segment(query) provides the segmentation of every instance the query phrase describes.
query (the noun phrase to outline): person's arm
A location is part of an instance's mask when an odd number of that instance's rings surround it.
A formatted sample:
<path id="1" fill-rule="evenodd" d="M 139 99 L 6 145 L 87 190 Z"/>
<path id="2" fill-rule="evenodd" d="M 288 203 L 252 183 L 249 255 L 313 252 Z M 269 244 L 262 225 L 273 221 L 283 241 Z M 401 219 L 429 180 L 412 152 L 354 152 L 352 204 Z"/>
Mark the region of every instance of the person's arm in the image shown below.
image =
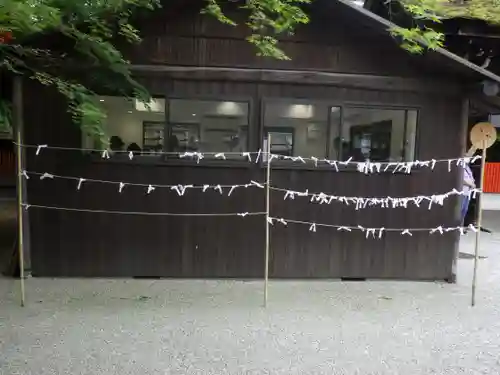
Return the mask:
<path id="1" fill-rule="evenodd" d="M 465 175 L 464 177 L 463 184 L 469 187 L 474 188 L 476 187 L 475 182 L 472 176 L 468 175 Z"/>
<path id="2" fill-rule="evenodd" d="M 469 186 L 467 187 L 475 188 L 476 186 L 474 182 L 468 180 L 464 180 L 464 185 Z"/>

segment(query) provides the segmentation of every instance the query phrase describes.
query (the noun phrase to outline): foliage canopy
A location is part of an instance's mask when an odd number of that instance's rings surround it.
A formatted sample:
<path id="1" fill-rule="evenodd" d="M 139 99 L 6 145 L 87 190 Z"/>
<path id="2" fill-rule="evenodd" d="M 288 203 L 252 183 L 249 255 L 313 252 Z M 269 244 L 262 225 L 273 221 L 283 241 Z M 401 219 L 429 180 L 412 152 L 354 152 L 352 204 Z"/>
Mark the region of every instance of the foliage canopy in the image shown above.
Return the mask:
<path id="1" fill-rule="evenodd" d="M 403 7 L 413 18 L 415 26 L 411 28 L 396 27 L 391 31 L 393 35 L 398 36 L 403 40 L 402 47 L 413 53 L 419 53 L 423 52 L 425 47 L 433 49 L 443 47 L 444 39 L 444 35 L 433 28 L 437 24 L 441 23 L 443 19 L 460 18 L 464 18 L 481 20 L 491 24 L 495 24 L 500 25 L 500 0 L 398 0 Z"/>
<path id="2" fill-rule="evenodd" d="M 118 37 L 130 43 L 140 43 L 139 31 L 132 26 L 131 19 L 135 12 L 143 10 L 156 10 L 160 5 L 159 0 L 3 0 L 0 9 L 0 72 L 2 69 L 34 79 L 43 84 L 53 86 L 68 99 L 69 109 L 75 123 L 79 124 L 85 132 L 106 142 L 106 138 L 100 125 L 105 117 L 88 80 L 84 82 L 68 69 L 72 61 L 78 61 L 78 65 L 85 66 L 92 71 L 92 80 L 105 87 L 124 96 L 133 96 L 147 103 L 149 98 L 147 92 L 132 78 L 128 65 L 115 43 Z M 311 0 L 248 0 L 240 7 L 247 11 L 248 17 L 246 24 L 251 31 L 247 40 L 256 47 L 258 54 L 283 59 L 288 58 L 278 47 L 277 35 L 284 32 L 291 32 L 299 24 L 307 23 L 309 19 L 299 6 Z M 72 48 L 60 52 L 54 45 L 32 47 L 41 35 L 61 36 L 70 41 Z M 208 0 L 204 12 L 229 25 L 235 25 L 234 21 L 225 16 L 221 6 L 217 0 Z M 0 99 L 0 125 L 10 126 L 10 104 Z"/>
<path id="3" fill-rule="evenodd" d="M 147 91 L 133 79 L 128 64 L 116 45 L 117 38 L 133 44 L 140 42 L 139 31 L 132 26 L 131 18 L 137 11 L 153 11 L 160 6 L 160 0 L 2 0 L 0 11 L 0 71 L 5 70 L 31 78 L 45 85 L 53 86 L 67 98 L 70 112 L 75 122 L 87 133 L 102 140 L 106 140 L 101 124 L 105 116 L 98 102 L 91 81 L 125 96 L 138 98 L 146 103 L 149 99 Z M 413 53 L 421 53 L 424 47 L 435 48 L 443 46 L 443 35 L 432 29 L 428 22 L 438 23 L 445 17 L 465 17 L 481 19 L 493 23 L 500 23 L 500 8 L 496 0 L 469 0 L 463 4 L 442 0 L 400 0 L 403 6 L 417 22 L 414 28 L 395 27 L 391 32 L 402 39 L 402 46 Z M 257 54 L 278 59 L 289 59 L 279 47 L 278 40 L 281 33 L 292 33 L 297 26 L 310 22 L 304 6 L 312 0 L 247 0 L 236 4 L 247 13 L 246 25 L 250 32 L 247 41 L 255 46 Z M 228 25 L 235 25 L 235 21 L 231 19 L 224 13 L 222 0 L 207 0 L 203 12 Z M 58 35 L 72 48 L 60 50 L 50 43 L 40 46 L 37 42 L 45 35 Z M 83 81 L 69 68 L 74 60 L 84 64 L 92 74 L 90 80 Z M 10 104 L 0 98 L 0 125 L 10 126 Z"/>
<path id="4" fill-rule="evenodd" d="M 131 25 L 130 20 L 134 12 L 140 9 L 152 10 L 159 6 L 158 0 L 3 0 L 0 9 L 0 68 L 34 79 L 44 85 L 53 86 L 68 99 L 69 110 L 74 120 L 88 133 L 105 139 L 100 125 L 105 116 L 95 98 L 94 92 L 85 84 L 72 77 L 71 62 L 77 60 L 91 71 L 93 76 L 97 77 L 105 87 L 146 100 L 149 94 L 132 77 L 125 60 L 114 44 L 116 36 L 130 43 L 140 42 L 139 32 Z M 57 38 L 59 44 L 62 40 L 73 47 L 67 52 L 59 49 L 56 44 L 39 47 L 37 42 L 45 35 L 51 35 L 47 40 Z M 4 102 L 0 107 L 0 121 L 5 126 L 9 126 L 9 106 Z"/>

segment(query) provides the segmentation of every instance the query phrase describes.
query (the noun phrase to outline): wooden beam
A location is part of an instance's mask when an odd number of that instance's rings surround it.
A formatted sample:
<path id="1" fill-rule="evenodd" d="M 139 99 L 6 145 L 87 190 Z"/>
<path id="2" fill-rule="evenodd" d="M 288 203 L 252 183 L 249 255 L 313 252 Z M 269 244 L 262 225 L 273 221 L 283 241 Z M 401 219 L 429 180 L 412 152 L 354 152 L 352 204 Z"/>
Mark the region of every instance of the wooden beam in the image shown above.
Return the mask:
<path id="1" fill-rule="evenodd" d="M 491 34 L 476 32 L 463 32 L 459 30 L 459 32 L 458 33 L 454 33 L 450 32 L 444 33 L 445 36 L 460 36 L 470 38 L 492 39 L 500 39 L 500 35 Z"/>
<path id="2" fill-rule="evenodd" d="M 353 74 L 318 71 L 260 69 L 221 67 L 172 66 L 160 65 L 132 65 L 131 70 L 136 73 L 147 74 L 163 74 L 175 79 L 198 80 L 210 80 L 260 82 L 289 83 L 297 84 L 338 86 L 372 90 L 421 92 L 428 92 L 454 94 L 458 93 L 464 87 L 458 84 L 443 81 L 425 80 L 412 78 L 381 76 L 365 74 Z"/>
<path id="3" fill-rule="evenodd" d="M 17 166 L 16 171 L 18 179 L 17 184 L 18 212 L 18 237 L 17 235 L 19 261 L 21 296 L 21 306 L 25 306 L 25 276 L 27 248 L 25 246 L 25 238 L 26 234 L 25 227 L 27 221 L 27 217 L 22 205 L 26 201 L 22 198 L 26 196 L 26 187 L 21 172 L 24 168 L 24 150 L 21 146 L 23 139 L 23 132 L 24 128 L 23 119 L 23 82 L 21 76 L 15 76 L 13 83 L 13 92 L 12 113 L 14 129 L 16 136 L 16 140 L 17 144 L 16 151 Z"/>
<path id="4" fill-rule="evenodd" d="M 487 96 L 483 94 L 476 94 L 471 96 L 471 100 L 473 104 L 486 112 L 490 113 L 495 112 L 500 112 L 500 97 L 496 96 Z"/>

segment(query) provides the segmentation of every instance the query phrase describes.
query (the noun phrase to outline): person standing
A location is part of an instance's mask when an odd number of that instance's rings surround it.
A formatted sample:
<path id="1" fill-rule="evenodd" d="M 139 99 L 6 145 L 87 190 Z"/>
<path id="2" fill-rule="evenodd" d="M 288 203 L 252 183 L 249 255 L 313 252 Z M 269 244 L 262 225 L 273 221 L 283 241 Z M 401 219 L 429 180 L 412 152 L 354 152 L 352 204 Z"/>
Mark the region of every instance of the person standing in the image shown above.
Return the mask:
<path id="1" fill-rule="evenodd" d="M 468 163 L 464 165 L 463 182 L 463 189 L 464 195 L 462 196 L 461 217 L 461 225 L 464 225 L 464 221 L 467 213 L 470 201 L 471 195 L 470 193 L 472 189 L 475 189 L 476 187 L 474 178 L 473 173 Z"/>

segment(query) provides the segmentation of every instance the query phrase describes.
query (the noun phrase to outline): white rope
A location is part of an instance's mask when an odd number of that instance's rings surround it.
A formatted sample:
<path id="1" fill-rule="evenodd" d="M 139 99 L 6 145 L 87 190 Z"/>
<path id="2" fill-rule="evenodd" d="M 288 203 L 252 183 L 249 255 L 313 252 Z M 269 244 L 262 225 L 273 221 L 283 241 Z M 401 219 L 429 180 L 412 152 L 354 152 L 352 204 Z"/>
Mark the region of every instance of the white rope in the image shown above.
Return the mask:
<path id="1" fill-rule="evenodd" d="M 454 189 L 445 193 L 428 195 L 420 195 L 404 197 L 369 197 L 343 196 L 320 193 L 310 193 L 308 190 L 304 191 L 298 191 L 270 186 L 271 190 L 284 193 L 284 200 L 290 199 L 293 200 L 297 197 L 311 197 L 310 202 L 322 204 L 330 204 L 333 202 L 339 202 L 347 205 L 354 204 L 356 210 L 374 206 L 379 206 L 383 208 L 393 208 L 402 207 L 407 208 L 409 203 L 412 203 L 419 208 L 424 201 L 428 201 L 428 209 L 431 209 L 433 204 L 443 205 L 445 199 L 456 195 L 467 196 L 475 198 L 477 193 L 481 193 L 481 189 L 472 189 L 468 191 L 461 191 Z"/>
<path id="2" fill-rule="evenodd" d="M 83 209 L 63 207 L 29 204 L 23 203 L 22 206 L 27 210 L 33 208 L 53 210 L 64 211 L 108 214 L 131 215 L 156 216 L 163 216 L 196 217 L 207 217 L 226 216 L 224 217 L 233 216 L 238 216 L 242 217 L 249 216 L 256 216 L 265 215 L 267 212 L 249 212 L 227 213 L 177 213 L 155 212 L 148 212 L 126 211 L 103 210 Z"/>
<path id="3" fill-rule="evenodd" d="M 316 232 L 317 227 L 335 228 L 339 231 L 345 231 L 349 232 L 356 231 L 360 231 L 366 233 L 366 237 L 372 236 L 375 238 L 381 238 L 383 232 L 400 232 L 400 234 L 412 236 L 412 232 L 429 232 L 430 234 L 437 233 L 443 234 L 449 232 L 458 231 L 462 234 L 465 234 L 466 230 L 470 229 L 476 233 L 479 229 L 471 224 L 467 227 L 458 226 L 454 227 L 445 227 L 441 226 L 429 228 L 391 228 L 379 227 L 373 228 L 365 227 L 360 225 L 356 226 L 345 226 L 319 223 L 289 219 L 274 217 L 269 217 L 269 223 L 273 225 L 277 222 L 285 226 L 290 223 L 295 224 L 301 224 L 309 226 L 309 231 Z"/>
<path id="4" fill-rule="evenodd" d="M 304 164 L 308 162 L 313 162 L 316 167 L 321 163 L 329 165 L 339 172 L 339 166 L 355 165 L 358 171 L 366 174 L 382 172 L 403 173 L 411 173 L 411 170 L 416 167 L 429 167 L 432 171 L 437 163 L 446 162 L 448 165 L 448 171 L 451 171 L 452 165 L 461 166 L 475 162 L 481 158 L 481 156 L 438 159 L 432 159 L 423 161 L 391 162 L 353 161 L 351 157 L 345 161 L 314 157 L 290 156 L 281 155 L 269 153 L 270 163 L 273 159 L 282 160 L 287 160 Z M 256 154 L 255 163 L 258 163 L 262 159 L 260 155 L 267 155 L 267 152 L 260 150 L 252 152 L 175 152 L 161 151 L 157 152 L 151 151 L 141 152 L 137 152 L 138 155 L 177 155 L 180 159 L 189 158 L 195 159 L 199 163 L 207 155 L 211 155 L 218 159 L 226 160 L 226 155 L 239 155 L 252 162 L 251 155 Z M 102 153 L 102 158 L 109 159 L 113 153 L 122 154 L 128 154 L 131 160 L 134 156 L 134 152 L 123 150 L 112 151 L 105 149 L 100 149 L 69 147 L 42 145 L 18 144 L 14 142 L 15 145 L 26 148 L 36 148 L 36 155 L 40 154 L 42 149 L 48 149 L 69 151 L 96 152 Z"/>
<path id="5" fill-rule="evenodd" d="M 274 217 L 268 217 L 268 221 L 272 226 L 276 222 L 286 226 L 290 223 L 295 224 L 301 224 L 309 226 L 309 231 L 315 232 L 318 227 L 336 228 L 339 231 L 345 231 L 349 232 L 356 231 L 360 231 L 366 233 L 366 237 L 381 238 L 384 232 L 400 232 L 401 235 L 407 235 L 412 236 L 412 232 L 421 232 L 438 233 L 442 234 L 453 231 L 458 231 L 464 235 L 467 229 L 477 232 L 479 229 L 471 224 L 467 227 L 444 227 L 440 226 L 431 228 L 388 228 L 382 227 L 374 228 L 364 227 L 360 225 L 356 226 L 344 226 L 304 221 Z M 22 205 L 25 210 L 32 208 L 63 211 L 107 214 L 130 215 L 153 216 L 197 217 L 226 217 L 237 216 L 241 217 L 252 216 L 264 216 L 267 212 L 248 212 L 226 213 L 177 213 L 155 212 L 121 211 L 85 209 L 51 206 L 39 205 L 34 205 L 23 203 Z"/>
<path id="6" fill-rule="evenodd" d="M 130 151 L 135 155 L 176 155 L 195 154 L 197 153 L 183 152 L 153 151 L 140 151 L 118 150 L 113 150 L 90 148 L 67 147 L 61 146 L 52 146 L 45 144 L 41 145 L 25 144 L 20 144 L 13 142 L 14 145 L 19 146 L 25 148 L 36 148 L 36 155 L 40 155 L 42 149 L 47 149 L 63 151 L 70 151 L 93 152 L 101 153 L 106 152 L 110 154 L 126 154 L 130 156 Z M 224 155 L 239 155 L 245 157 L 250 154 L 258 154 L 260 151 L 250 152 L 224 152 L 219 151 L 215 152 L 203 152 L 203 154 L 216 156 L 221 159 L 224 158 Z"/>
<path id="7" fill-rule="evenodd" d="M 476 161 L 481 159 L 480 154 L 473 157 L 466 157 L 439 159 L 433 159 L 421 161 L 417 160 L 413 161 L 399 162 L 372 162 L 368 160 L 364 161 L 353 161 L 351 157 L 347 161 L 333 160 L 324 158 L 295 156 L 290 156 L 275 154 L 270 154 L 270 159 L 285 160 L 305 164 L 312 161 L 317 168 L 320 163 L 326 164 L 332 167 L 338 172 L 340 166 L 354 165 L 357 167 L 357 171 L 367 174 L 391 171 L 390 172 L 395 173 L 399 172 L 406 173 L 410 173 L 413 168 L 418 167 L 427 167 L 433 170 L 437 163 L 442 163 L 446 162 L 448 165 L 448 171 L 451 171 L 451 167 L 453 164 L 464 167 L 467 164 L 475 163 Z"/>
<path id="8" fill-rule="evenodd" d="M 179 194 L 187 189 L 202 189 L 204 192 L 208 189 L 216 189 L 219 191 L 224 188 L 231 189 L 230 193 L 237 188 L 246 188 L 251 187 L 264 188 L 265 183 L 257 182 L 252 180 L 248 183 L 242 184 L 225 185 L 219 184 L 212 185 L 208 184 L 198 185 L 181 185 L 183 184 L 168 185 L 144 183 L 135 183 L 120 181 L 94 179 L 72 176 L 56 175 L 54 174 L 35 172 L 23 170 L 21 173 L 28 180 L 30 175 L 36 176 L 40 176 L 40 180 L 51 179 L 62 179 L 78 181 L 80 188 L 77 187 L 78 191 L 81 187 L 83 182 L 97 183 L 122 185 L 127 186 L 135 186 L 148 188 L 149 193 L 157 188 L 168 188 L 177 191 Z"/>

